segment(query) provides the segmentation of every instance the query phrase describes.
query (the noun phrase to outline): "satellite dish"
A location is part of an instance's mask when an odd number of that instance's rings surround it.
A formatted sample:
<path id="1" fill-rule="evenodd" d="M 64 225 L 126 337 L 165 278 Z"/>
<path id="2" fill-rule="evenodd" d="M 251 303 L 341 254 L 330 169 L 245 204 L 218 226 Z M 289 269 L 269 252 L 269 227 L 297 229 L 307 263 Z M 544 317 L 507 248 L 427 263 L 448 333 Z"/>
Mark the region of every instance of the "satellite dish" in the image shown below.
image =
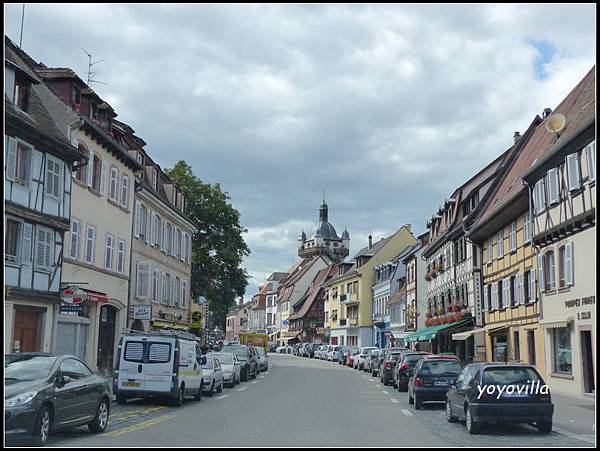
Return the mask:
<path id="1" fill-rule="evenodd" d="M 546 127 L 547 131 L 554 133 L 558 133 L 564 128 L 566 123 L 566 119 L 564 115 L 559 113 L 555 113 L 548 117 L 546 123 Z"/>

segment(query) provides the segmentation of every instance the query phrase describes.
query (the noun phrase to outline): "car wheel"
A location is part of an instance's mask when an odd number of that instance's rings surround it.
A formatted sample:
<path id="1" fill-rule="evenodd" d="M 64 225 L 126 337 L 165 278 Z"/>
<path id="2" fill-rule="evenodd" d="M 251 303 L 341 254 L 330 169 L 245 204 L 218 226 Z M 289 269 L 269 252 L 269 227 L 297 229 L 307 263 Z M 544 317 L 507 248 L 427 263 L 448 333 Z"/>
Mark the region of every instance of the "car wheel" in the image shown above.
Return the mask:
<path id="1" fill-rule="evenodd" d="M 536 426 L 539 432 L 542 433 L 546 434 L 551 432 L 552 430 L 552 421 L 536 421 Z"/>
<path id="2" fill-rule="evenodd" d="M 173 405 L 176 407 L 181 407 L 179 406 L 183 405 L 184 400 L 185 386 L 182 384 L 179 388 L 173 401 Z"/>
<path id="3" fill-rule="evenodd" d="M 107 427 L 108 423 L 109 415 L 109 404 L 107 399 L 103 398 L 99 404 L 96 416 L 92 422 L 88 424 L 88 429 L 93 433 L 101 433 L 105 431 Z"/>
<path id="4" fill-rule="evenodd" d="M 217 393 L 222 393 L 223 387 L 223 380 L 222 380 L 220 385 L 217 389 Z"/>
<path id="5" fill-rule="evenodd" d="M 409 393 L 408 400 L 410 405 L 413 405 L 414 403 L 414 399 Z"/>
<path id="6" fill-rule="evenodd" d="M 126 404 L 127 400 L 127 398 L 126 396 L 117 394 L 116 397 L 116 402 L 121 405 Z"/>
<path id="7" fill-rule="evenodd" d="M 248 379 L 248 375 L 247 371 L 244 371 L 242 372 L 240 377 L 242 382 L 246 382 Z"/>
<path id="8" fill-rule="evenodd" d="M 44 446 L 47 442 L 51 429 L 52 419 L 49 406 L 42 406 L 40 413 L 36 422 L 33 438 L 34 444 L 37 446 Z"/>
<path id="9" fill-rule="evenodd" d="M 452 414 L 451 405 L 449 400 L 447 400 L 446 403 L 446 418 L 449 423 L 453 423 L 457 421 L 457 417 L 453 416 Z"/>
<path id="10" fill-rule="evenodd" d="M 197 392 L 194 396 L 194 400 L 199 401 L 201 400 L 202 396 L 203 381 L 201 379 L 200 385 Z"/>
<path id="11" fill-rule="evenodd" d="M 480 427 L 479 423 L 473 420 L 470 407 L 468 406 L 467 405 L 466 416 L 466 427 L 469 434 L 475 434 L 479 431 Z"/>
<path id="12" fill-rule="evenodd" d="M 415 392 L 414 399 L 414 403 L 416 411 L 417 410 L 421 410 L 422 408 L 422 402 L 419 398 Z"/>
<path id="13" fill-rule="evenodd" d="M 215 386 L 214 381 L 213 381 L 210 388 L 210 391 L 209 391 L 207 396 L 212 397 L 213 395 L 214 390 Z"/>

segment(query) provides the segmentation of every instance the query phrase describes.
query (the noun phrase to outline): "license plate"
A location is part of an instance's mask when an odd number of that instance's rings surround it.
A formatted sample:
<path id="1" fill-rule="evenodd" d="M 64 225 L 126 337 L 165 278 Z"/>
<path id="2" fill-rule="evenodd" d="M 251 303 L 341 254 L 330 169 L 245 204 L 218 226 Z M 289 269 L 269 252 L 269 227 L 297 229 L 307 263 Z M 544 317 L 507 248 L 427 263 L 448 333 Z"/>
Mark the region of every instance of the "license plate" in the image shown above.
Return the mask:
<path id="1" fill-rule="evenodd" d="M 134 381 L 125 381 L 121 384 L 125 387 L 140 387 L 140 382 Z"/>
<path id="2" fill-rule="evenodd" d="M 436 386 L 446 386 L 447 384 L 447 382 L 445 381 L 434 381 L 433 385 Z"/>

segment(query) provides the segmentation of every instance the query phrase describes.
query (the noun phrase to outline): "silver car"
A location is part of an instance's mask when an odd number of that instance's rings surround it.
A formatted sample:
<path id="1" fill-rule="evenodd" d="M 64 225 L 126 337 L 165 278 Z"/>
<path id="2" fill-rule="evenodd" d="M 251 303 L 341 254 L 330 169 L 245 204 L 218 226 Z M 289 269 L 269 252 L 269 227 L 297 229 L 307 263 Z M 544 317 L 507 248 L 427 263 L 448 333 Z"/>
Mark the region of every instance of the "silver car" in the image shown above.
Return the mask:
<path id="1" fill-rule="evenodd" d="M 257 347 L 256 349 L 258 353 L 259 361 L 259 365 L 260 371 L 268 371 L 269 361 L 269 359 L 263 347 Z"/>
<path id="2" fill-rule="evenodd" d="M 232 387 L 240 383 L 241 373 L 241 364 L 236 355 L 232 353 L 220 352 L 211 352 L 206 355 L 210 357 L 215 357 L 218 359 L 222 369 L 224 385 L 225 384 Z"/>
<path id="3" fill-rule="evenodd" d="M 206 358 L 206 363 L 202 367 L 203 387 L 203 391 L 206 392 L 209 397 L 212 397 L 215 388 L 218 393 L 221 393 L 224 385 L 223 374 L 219 358 L 208 356 Z"/>

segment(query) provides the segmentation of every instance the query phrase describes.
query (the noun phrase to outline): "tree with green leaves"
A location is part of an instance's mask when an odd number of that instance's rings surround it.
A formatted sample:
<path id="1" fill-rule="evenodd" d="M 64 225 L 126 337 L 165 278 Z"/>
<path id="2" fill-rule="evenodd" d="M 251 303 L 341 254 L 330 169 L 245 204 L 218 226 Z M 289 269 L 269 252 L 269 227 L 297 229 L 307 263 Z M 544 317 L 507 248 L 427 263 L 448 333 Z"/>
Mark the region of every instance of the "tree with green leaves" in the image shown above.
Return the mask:
<path id="1" fill-rule="evenodd" d="M 199 295 L 205 296 L 209 301 L 215 323 L 224 329 L 227 311 L 237 298 L 244 295 L 249 276 L 241 265 L 244 257 L 251 253 L 242 235 L 248 231 L 240 225 L 240 212 L 231 205 L 228 193 L 222 191 L 219 183 L 212 185 L 204 182 L 194 175 L 191 166 L 181 159 L 172 169 L 166 169 L 165 173 L 186 193 L 186 214 L 198 229 L 192 240 L 192 275 L 191 286 L 194 299 Z"/>

